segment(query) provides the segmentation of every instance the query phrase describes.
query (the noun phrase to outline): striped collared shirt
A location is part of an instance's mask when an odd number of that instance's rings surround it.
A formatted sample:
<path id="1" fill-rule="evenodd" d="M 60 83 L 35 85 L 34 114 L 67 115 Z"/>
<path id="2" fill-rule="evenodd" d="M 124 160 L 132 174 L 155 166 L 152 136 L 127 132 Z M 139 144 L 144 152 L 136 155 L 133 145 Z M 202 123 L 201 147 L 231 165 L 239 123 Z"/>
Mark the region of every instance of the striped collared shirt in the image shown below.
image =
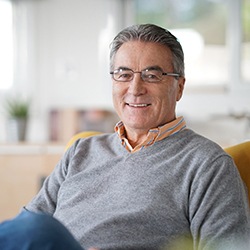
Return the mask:
<path id="1" fill-rule="evenodd" d="M 184 119 L 183 117 L 179 117 L 173 121 L 157 128 L 150 129 L 146 138 L 145 141 L 138 145 L 133 148 L 126 137 L 126 133 L 124 125 L 122 121 L 118 122 L 115 127 L 115 131 L 117 132 L 122 144 L 129 152 L 133 153 L 138 151 L 144 148 L 154 144 L 157 141 L 159 141 L 182 130 L 186 128 L 186 124 Z"/>

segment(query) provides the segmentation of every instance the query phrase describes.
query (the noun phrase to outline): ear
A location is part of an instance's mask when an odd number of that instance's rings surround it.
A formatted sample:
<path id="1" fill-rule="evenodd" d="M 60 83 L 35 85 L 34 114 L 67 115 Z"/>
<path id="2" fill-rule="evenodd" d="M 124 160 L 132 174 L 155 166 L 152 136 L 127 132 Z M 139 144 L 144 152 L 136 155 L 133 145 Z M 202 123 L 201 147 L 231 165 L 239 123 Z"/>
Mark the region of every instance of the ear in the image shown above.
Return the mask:
<path id="1" fill-rule="evenodd" d="M 185 83 L 185 79 L 186 81 L 185 77 L 179 77 L 178 81 L 177 85 L 178 83 L 177 90 L 176 101 L 179 101 L 181 99 L 184 89 Z"/>

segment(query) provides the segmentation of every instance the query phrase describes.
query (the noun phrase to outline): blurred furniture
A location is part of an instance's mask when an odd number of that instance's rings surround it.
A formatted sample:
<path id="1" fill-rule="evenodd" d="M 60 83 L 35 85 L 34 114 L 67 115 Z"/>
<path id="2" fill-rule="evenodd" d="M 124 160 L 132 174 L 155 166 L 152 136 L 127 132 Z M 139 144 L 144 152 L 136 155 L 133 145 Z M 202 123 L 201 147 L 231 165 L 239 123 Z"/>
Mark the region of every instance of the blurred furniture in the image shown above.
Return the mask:
<path id="1" fill-rule="evenodd" d="M 65 149 L 65 144 L 61 144 L 53 143 L 41 145 L 37 144 L 20 143 L 18 144 L 0 144 L 0 222 L 13 217 L 19 213 L 20 209 L 24 206 L 34 197 L 41 187 L 44 180 L 52 171 L 62 156 L 65 150 L 73 144 L 77 139 L 96 135 L 102 133 L 95 131 L 85 131 L 74 135 L 68 143 Z"/>
<path id="2" fill-rule="evenodd" d="M 38 192 L 45 177 L 50 174 L 61 157 L 64 151 L 65 145 L 61 144 L 42 144 L 19 143 L 17 144 L 0 144 L 0 221 L 2 221 L 13 217 L 19 213 L 20 209 L 30 201 L 34 195 Z"/>
<path id="3" fill-rule="evenodd" d="M 50 133 L 49 137 L 50 141 L 66 143 L 68 142 L 69 138 L 73 137 L 76 134 L 82 131 L 88 131 L 92 130 L 99 131 L 106 133 L 113 132 L 115 125 L 119 119 L 115 112 L 102 109 L 90 108 L 92 109 L 54 109 L 50 110 L 49 115 L 49 129 Z"/>
<path id="4" fill-rule="evenodd" d="M 230 155 L 231 155 L 240 173 L 242 179 L 246 185 L 247 186 L 249 203 L 250 205 L 250 141 L 248 141 L 223 149 Z"/>

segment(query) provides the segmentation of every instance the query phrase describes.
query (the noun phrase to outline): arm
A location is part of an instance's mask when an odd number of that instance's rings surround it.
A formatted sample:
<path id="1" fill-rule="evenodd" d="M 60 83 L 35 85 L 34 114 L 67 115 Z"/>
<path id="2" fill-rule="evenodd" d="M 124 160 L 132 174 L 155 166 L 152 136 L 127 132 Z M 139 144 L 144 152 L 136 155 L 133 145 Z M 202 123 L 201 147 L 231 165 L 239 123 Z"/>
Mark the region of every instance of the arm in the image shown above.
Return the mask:
<path id="1" fill-rule="evenodd" d="M 232 249 L 246 249 L 238 247 L 240 243 L 241 245 L 249 239 L 249 209 L 247 197 L 244 186 L 237 169 L 228 155 L 221 155 L 215 159 L 211 164 L 205 164 L 199 169 L 193 180 L 190 195 L 190 208 L 189 215 L 191 226 L 191 230 L 194 240 L 195 249 Z"/>
<path id="2" fill-rule="evenodd" d="M 73 146 L 66 152 L 53 171 L 45 180 L 41 189 L 37 195 L 31 200 L 31 202 L 26 205 L 25 209 L 35 212 L 43 212 L 52 215 L 54 214 L 57 204 L 57 195 L 60 188 L 66 177 L 70 160 L 74 154 L 75 149 L 77 144 Z"/>

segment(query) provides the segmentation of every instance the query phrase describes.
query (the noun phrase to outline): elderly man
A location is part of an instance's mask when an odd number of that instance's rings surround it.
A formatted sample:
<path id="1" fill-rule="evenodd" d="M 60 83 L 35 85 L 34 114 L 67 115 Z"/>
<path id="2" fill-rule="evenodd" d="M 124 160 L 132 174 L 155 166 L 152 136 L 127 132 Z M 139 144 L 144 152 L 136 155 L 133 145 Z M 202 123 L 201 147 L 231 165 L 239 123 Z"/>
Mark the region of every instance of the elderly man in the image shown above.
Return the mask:
<path id="1" fill-rule="evenodd" d="M 180 43 L 169 31 L 155 25 L 148 24 L 129 27 L 121 31 L 114 39 L 111 46 L 110 64 L 113 87 L 113 100 L 115 109 L 121 120 L 115 127 L 116 133 L 100 135 L 77 141 L 66 153 L 53 172 L 46 180 L 38 195 L 25 207 L 26 211 L 13 220 L 3 224 L 0 232 L 7 231 L 11 223 L 24 223 L 31 220 L 30 228 L 24 230 L 22 241 L 14 229 L 20 246 L 29 240 L 31 247 L 35 240 L 37 246 L 42 246 L 42 236 L 35 232 L 43 231 L 47 243 L 52 242 L 49 249 L 54 249 L 53 245 L 60 244 L 67 246 L 65 249 L 77 249 L 95 247 L 99 249 L 171 249 L 179 243 L 189 242 L 192 249 L 248 249 L 246 242 L 249 236 L 249 209 L 246 195 L 242 181 L 232 160 L 218 145 L 188 129 L 183 117 L 176 117 L 176 104 L 182 97 L 185 82 L 183 53 Z M 5 233 L 2 237 L 5 246 L 10 246 Z M 32 239 L 28 239 L 27 234 L 32 231 Z M 186 245 L 178 249 L 190 249 Z M 50 232 L 50 237 L 46 233 L 46 227 Z M 38 248 L 18 248 L 22 249 L 40 249 Z M 55 249 L 64 249 L 61 245 Z M 48 217 L 40 212 L 53 216 Z"/>

